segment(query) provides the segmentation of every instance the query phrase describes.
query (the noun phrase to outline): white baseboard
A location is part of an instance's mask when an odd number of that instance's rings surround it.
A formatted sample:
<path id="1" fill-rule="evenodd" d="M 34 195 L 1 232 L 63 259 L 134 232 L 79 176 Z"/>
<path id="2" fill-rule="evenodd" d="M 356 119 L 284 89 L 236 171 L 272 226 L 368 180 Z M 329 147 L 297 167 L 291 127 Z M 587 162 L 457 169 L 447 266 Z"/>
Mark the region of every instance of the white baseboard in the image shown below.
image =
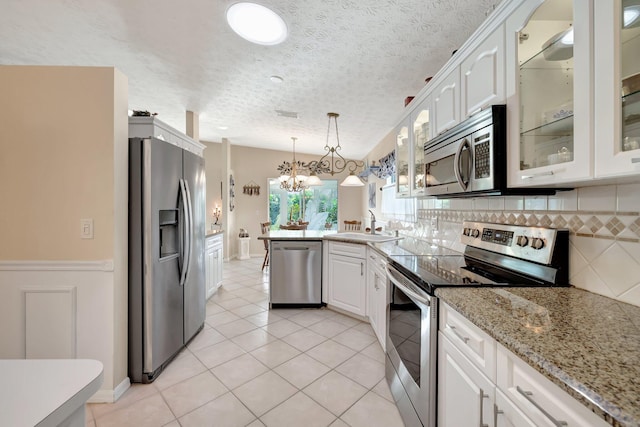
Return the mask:
<path id="1" fill-rule="evenodd" d="M 120 384 L 118 384 L 114 390 L 100 390 L 93 395 L 87 402 L 90 403 L 113 403 L 117 401 L 125 392 L 130 386 L 130 380 L 127 376 Z"/>

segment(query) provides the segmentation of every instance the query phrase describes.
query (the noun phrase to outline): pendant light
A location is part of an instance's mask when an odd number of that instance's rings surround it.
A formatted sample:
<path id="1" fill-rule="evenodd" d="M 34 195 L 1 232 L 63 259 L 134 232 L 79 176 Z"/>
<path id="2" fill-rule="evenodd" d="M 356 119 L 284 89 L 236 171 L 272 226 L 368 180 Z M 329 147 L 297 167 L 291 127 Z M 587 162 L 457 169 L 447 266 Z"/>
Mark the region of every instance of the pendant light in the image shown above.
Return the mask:
<path id="1" fill-rule="evenodd" d="M 324 149 L 326 153 L 317 163 L 321 168 L 332 175 L 348 170 L 350 175 L 339 185 L 344 186 L 364 186 L 364 184 L 355 173 L 358 168 L 364 167 L 364 162 L 345 159 L 340 153 L 341 148 L 337 120 L 339 113 L 327 112 L 328 120 L 327 137 Z M 334 124 L 336 145 L 332 146 L 328 143 L 331 136 L 332 120 Z"/>

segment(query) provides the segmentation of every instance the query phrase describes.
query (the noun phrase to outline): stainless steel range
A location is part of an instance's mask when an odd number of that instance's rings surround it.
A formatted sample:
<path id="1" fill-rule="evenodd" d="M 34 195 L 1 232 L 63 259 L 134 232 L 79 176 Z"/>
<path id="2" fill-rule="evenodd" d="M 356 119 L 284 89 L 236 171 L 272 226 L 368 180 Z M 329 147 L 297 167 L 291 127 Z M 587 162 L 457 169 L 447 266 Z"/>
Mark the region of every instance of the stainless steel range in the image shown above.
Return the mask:
<path id="1" fill-rule="evenodd" d="M 387 275 L 390 283 L 391 297 L 388 314 L 386 377 L 406 426 L 436 427 L 436 393 L 438 310 L 438 301 L 434 294 L 436 287 L 476 286 L 498 286 L 503 287 L 526 286 L 568 286 L 568 231 L 535 227 L 514 226 L 476 222 L 464 222 L 461 240 L 466 246 L 463 254 L 434 246 L 427 242 L 409 238 L 376 245 L 388 255 Z"/>

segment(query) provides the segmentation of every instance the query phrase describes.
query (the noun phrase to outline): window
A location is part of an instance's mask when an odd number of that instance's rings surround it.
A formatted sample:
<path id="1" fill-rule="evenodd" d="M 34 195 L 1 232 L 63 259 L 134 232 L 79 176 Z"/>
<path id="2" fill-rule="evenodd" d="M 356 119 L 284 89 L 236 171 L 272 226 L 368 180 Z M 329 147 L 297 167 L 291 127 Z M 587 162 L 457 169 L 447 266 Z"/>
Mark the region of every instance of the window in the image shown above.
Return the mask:
<path id="1" fill-rule="evenodd" d="M 337 229 L 338 195 L 338 181 L 323 179 L 323 185 L 311 187 L 301 192 L 290 193 L 280 188 L 280 182 L 276 179 L 270 179 L 269 184 L 269 219 L 273 228 L 277 229 L 279 225 L 300 221 L 308 222 L 307 230 Z"/>
<path id="2" fill-rule="evenodd" d="M 382 189 L 381 207 L 380 208 L 383 218 L 392 219 L 409 222 L 416 222 L 416 217 L 415 198 L 396 198 L 396 187 L 389 178 L 386 185 Z"/>

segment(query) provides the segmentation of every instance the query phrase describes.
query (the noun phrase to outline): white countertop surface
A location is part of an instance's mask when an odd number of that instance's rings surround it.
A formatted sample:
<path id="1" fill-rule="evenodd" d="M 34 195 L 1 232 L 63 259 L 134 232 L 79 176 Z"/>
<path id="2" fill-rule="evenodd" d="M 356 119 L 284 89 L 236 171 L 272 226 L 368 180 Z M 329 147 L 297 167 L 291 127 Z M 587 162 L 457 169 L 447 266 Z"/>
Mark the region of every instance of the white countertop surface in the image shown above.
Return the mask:
<path id="1" fill-rule="evenodd" d="M 83 359 L 21 359 L 17 360 L 0 360 L 0 376 L 3 386 L 0 392 L 0 425 L 16 427 L 25 426 L 56 426 L 66 419 L 87 401 L 100 387 L 103 381 L 103 365 L 100 361 Z"/>

